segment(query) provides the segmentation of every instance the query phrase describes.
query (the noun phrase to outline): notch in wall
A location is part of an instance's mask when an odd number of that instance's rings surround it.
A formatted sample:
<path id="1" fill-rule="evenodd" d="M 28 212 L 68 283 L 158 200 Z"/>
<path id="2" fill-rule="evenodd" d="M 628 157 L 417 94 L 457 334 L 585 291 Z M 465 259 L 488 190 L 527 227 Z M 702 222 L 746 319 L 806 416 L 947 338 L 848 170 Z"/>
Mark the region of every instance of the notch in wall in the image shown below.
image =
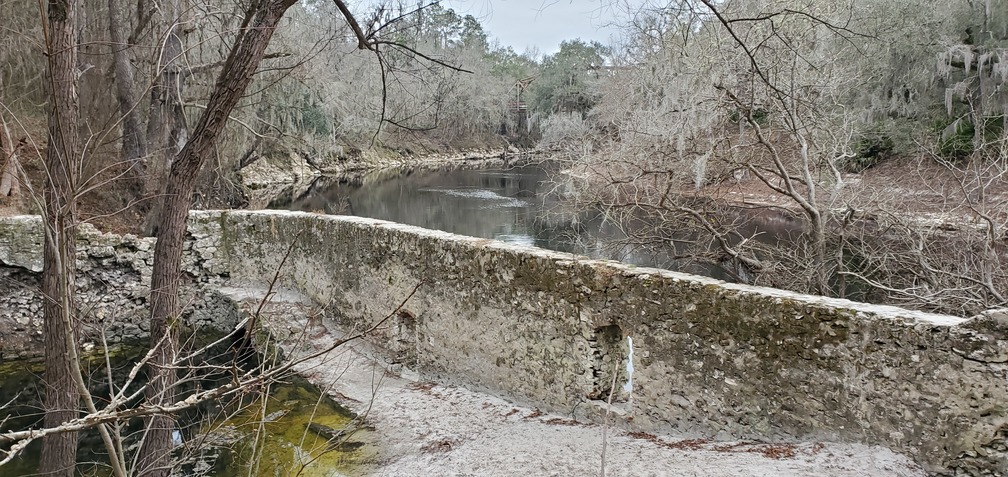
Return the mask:
<path id="1" fill-rule="evenodd" d="M 395 328 L 395 334 L 396 350 L 393 350 L 397 356 L 396 362 L 404 362 L 410 365 L 415 364 L 418 354 L 417 317 L 414 312 L 406 308 L 402 308 L 396 312 Z"/>
<path id="2" fill-rule="evenodd" d="M 592 365 L 591 370 L 592 386 L 587 399 L 607 401 L 613 388 L 613 373 L 616 373 L 615 385 L 616 389 L 613 395 L 613 402 L 626 402 L 629 398 L 629 388 L 627 384 L 629 380 L 627 362 L 629 355 L 628 342 L 621 327 L 615 324 L 595 328 L 593 338 L 588 340 L 592 353 Z"/>

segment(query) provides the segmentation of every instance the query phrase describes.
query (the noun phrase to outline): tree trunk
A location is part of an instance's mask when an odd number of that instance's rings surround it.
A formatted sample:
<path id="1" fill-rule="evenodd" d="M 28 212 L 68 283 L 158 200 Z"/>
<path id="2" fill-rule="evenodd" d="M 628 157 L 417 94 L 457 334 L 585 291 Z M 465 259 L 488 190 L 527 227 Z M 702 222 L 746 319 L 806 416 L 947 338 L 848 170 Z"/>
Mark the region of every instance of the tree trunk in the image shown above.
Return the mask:
<path id="1" fill-rule="evenodd" d="M 0 196 L 16 197 L 20 195 L 19 174 L 19 164 L 17 155 L 10 151 L 5 141 L 3 150 L 3 154 L 6 158 L 6 162 L 0 176 Z"/>
<path id="2" fill-rule="evenodd" d="M 221 72 L 206 108 L 193 130 L 192 137 L 172 164 L 168 177 L 157 234 L 151 288 L 151 341 L 158 349 L 153 359 L 152 377 L 147 394 L 149 400 L 163 403 L 172 400 L 175 374 L 169 365 L 177 349 L 176 322 L 180 313 L 178 297 L 181 275 L 181 259 L 188 212 L 197 174 L 225 126 L 231 112 L 241 98 L 255 73 L 278 23 L 286 11 L 297 0 L 275 0 L 256 3 L 250 12 Z M 171 434 L 175 423 L 170 416 L 158 416 L 151 421 L 141 454 L 141 474 L 151 476 L 168 476 L 170 469 Z"/>
<path id="3" fill-rule="evenodd" d="M 74 311 L 75 242 L 77 222 L 76 201 L 77 173 L 80 169 L 78 124 L 77 67 L 77 17 L 79 6 L 77 0 L 50 0 L 48 4 L 49 35 L 47 48 L 51 94 L 48 124 L 48 147 L 45 158 L 47 186 L 44 191 L 45 213 L 44 263 L 43 272 L 45 363 L 44 427 L 55 427 L 79 415 L 79 393 L 72 374 L 72 367 L 76 361 L 76 319 Z M 73 476 L 77 443 L 77 432 L 68 432 L 46 436 L 43 440 L 40 471 L 44 475 Z"/>
<path id="4" fill-rule="evenodd" d="M 171 166 L 172 161 L 182 150 L 188 139 L 188 129 L 183 107 L 182 96 L 184 81 L 181 68 L 184 51 L 182 16 L 184 8 L 181 0 L 169 0 L 163 16 L 163 22 L 169 29 L 163 43 L 158 62 L 158 75 L 151 89 L 150 111 L 147 128 L 147 140 L 154 153 L 154 160 L 148 164 L 146 185 L 144 195 L 151 196 L 164 193 L 165 178 Z M 147 222 L 145 227 L 147 235 L 156 236 L 159 219 L 161 201 L 155 200 L 152 207 L 147 213 Z"/>
<path id="5" fill-rule="evenodd" d="M 3 168 L 0 172 L 0 196 L 6 196 L 15 197 L 20 194 L 20 166 L 17 149 L 13 143 L 9 128 L 1 112 L 0 115 L 0 125 L 3 129 L 0 133 L 0 158 L 2 158 Z"/>
<path id="6" fill-rule="evenodd" d="M 129 165 L 131 172 L 128 176 L 138 195 L 142 192 L 142 180 L 145 170 L 145 158 L 147 154 L 146 134 L 142 129 L 138 97 L 133 73 L 128 53 L 130 46 L 127 42 L 126 26 L 123 19 L 126 15 L 122 0 L 109 0 L 109 25 L 118 105 L 122 119 L 122 147 L 120 156 L 123 163 Z"/>

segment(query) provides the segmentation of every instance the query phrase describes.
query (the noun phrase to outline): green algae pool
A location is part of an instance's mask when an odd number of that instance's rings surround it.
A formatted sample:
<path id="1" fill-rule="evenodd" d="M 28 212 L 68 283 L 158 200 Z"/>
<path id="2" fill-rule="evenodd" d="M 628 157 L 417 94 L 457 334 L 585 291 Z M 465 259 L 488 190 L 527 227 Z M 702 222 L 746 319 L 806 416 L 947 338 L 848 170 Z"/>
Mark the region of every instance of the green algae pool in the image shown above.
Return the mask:
<path id="1" fill-rule="evenodd" d="M 272 385 L 269 389 L 237 410 L 216 406 L 215 410 L 184 416 L 179 420 L 186 438 L 178 453 L 194 455 L 180 470 L 183 475 L 210 475 L 227 477 L 250 476 L 359 476 L 376 453 L 372 431 L 361 425 L 361 419 L 300 376 L 287 376 L 283 382 Z M 0 404 L 12 402 L 0 412 L 0 430 L 25 429 L 41 425 L 41 377 L 44 367 L 40 360 L 0 360 Z M 100 477 L 110 475 L 108 467 L 101 464 L 107 457 L 95 431 L 81 433 L 76 475 Z M 0 468 L 0 477 L 32 475 L 37 469 L 41 443 L 36 441 L 18 458 Z M 114 369 L 128 369 L 140 354 L 140 348 L 108 350 Z M 104 352 L 101 357 L 89 356 L 83 360 L 86 370 L 94 374 L 91 383 L 102 383 L 104 373 Z M 132 424 L 135 430 L 142 424 L 136 419 Z M 94 395 L 100 396 L 102 391 L 93 389 Z"/>
<path id="2" fill-rule="evenodd" d="M 221 433 L 240 436 L 240 440 L 218 459 L 219 466 L 213 474 L 224 477 L 255 476 L 297 476 L 308 477 L 342 475 L 359 475 L 362 469 L 375 455 L 374 446 L 368 443 L 372 434 L 351 411 L 340 405 L 302 378 L 295 378 L 284 384 L 273 387 L 267 397 L 258 399 L 230 418 L 212 424 L 204 431 L 209 434 Z"/>

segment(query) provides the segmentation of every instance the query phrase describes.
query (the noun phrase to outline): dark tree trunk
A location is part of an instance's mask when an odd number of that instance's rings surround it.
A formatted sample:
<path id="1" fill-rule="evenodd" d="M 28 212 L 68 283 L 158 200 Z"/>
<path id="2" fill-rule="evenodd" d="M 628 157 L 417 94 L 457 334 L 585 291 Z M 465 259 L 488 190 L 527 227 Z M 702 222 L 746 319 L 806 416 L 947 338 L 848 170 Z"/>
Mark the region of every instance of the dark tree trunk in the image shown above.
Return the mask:
<path id="1" fill-rule="evenodd" d="M 178 294 L 181 276 L 181 257 L 186 230 L 187 216 L 198 171 L 211 152 L 218 137 L 224 128 L 231 112 L 241 98 L 255 73 L 278 23 L 286 11 L 296 0 L 270 0 L 253 3 L 255 10 L 250 12 L 220 74 L 206 109 L 199 119 L 188 142 L 172 164 L 167 180 L 166 189 L 157 232 L 151 288 L 151 341 L 158 349 L 153 359 L 152 377 L 148 390 L 148 400 L 164 403 L 173 400 L 173 386 L 176 379 L 175 373 L 168 365 L 177 352 L 176 322 L 180 313 Z M 149 430 L 141 451 L 142 475 L 167 476 L 170 470 L 171 433 L 175 422 L 170 416 L 158 416 L 149 422 Z"/>
<path id="2" fill-rule="evenodd" d="M 50 106 L 48 124 L 48 147 L 45 158 L 47 184 L 44 192 L 45 210 L 44 266 L 43 273 L 45 361 L 44 427 L 55 427 L 79 415 L 79 394 L 71 372 L 76 362 L 76 317 L 74 312 L 75 242 L 77 222 L 76 202 L 77 172 L 80 168 L 78 125 L 77 17 L 79 6 L 76 0 L 50 0 L 48 4 L 49 40 L 47 47 L 50 84 Z M 40 472 L 44 475 L 73 476 L 77 443 L 77 432 L 47 435 L 43 440 Z"/>
<path id="3" fill-rule="evenodd" d="M 169 28 L 159 55 L 158 68 L 159 73 L 151 89 L 150 112 L 147 127 L 147 139 L 154 159 L 148 163 L 145 196 L 151 196 L 164 193 L 165 181 L 173 159 L 181 152 L 188 139 L 188 127 L 183 109 L 182 94 L 185 85 L 182 69 L 184 50 L 182 16 L 185 9 L 182 0 L 168 0 L 161 22 Z M 151 209 L 147 211 L 147 220 L 145 231 L 147 235 L 156 236 L 162 201 L 155 200 Z"/>
<path id="4" fill-rule="evenodd" d="M 122 139 L 121 160 L 131 168 L 131 172 L 128 176 L 138 194 L 142 192 L 142 180 L 145 170 L 145 158 L 147 154 L 146 134 L 143 130 L 135 81 L 129 57 L 129 49 L 131 45 L 127 44 L 126 26 L 123 20 L 126 14 L 122 0 L 108 0 L 110 38 L 112 43 L 113 63 L 118 104 L 122 120 Z"/>

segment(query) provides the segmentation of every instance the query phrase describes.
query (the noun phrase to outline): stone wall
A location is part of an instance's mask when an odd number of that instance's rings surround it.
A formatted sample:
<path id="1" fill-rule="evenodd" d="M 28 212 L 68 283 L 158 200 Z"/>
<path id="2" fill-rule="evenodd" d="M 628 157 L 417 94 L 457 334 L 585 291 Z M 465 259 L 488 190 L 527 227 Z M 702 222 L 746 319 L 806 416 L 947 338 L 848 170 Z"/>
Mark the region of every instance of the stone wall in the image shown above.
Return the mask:
<path id="1" fill-rule="evenodd" d="M 260 287 L 280 268 L 282 283 L 322 303 L 342 326 L 360 329 L 388 317 L 375 339 L 396 358 L 427 372 L 556 411 L 579 414 L 597 412 L 610 390 L 614 371 L 618 369 L 616 401 L 625 425 L 644 430 L 692 432 L 698 436 L 749 439 L 811 439 L 882 444 L 909 454 L 933 472 L 974 475 L 1008 473 L 1005 435 L 1008 428 L 1008 341 L 1008 314 L 994 312 L 970 320 L 739 285 L 667 271 L 639 268 L 493 241 L 464 237 L 370 219 L 285 212 L 193 213 L 194 227 L 219 230 L 223 237 L 216 260 L 225 261 L 232 279 Z M 633 339 L 633 388 L 630 396 L 625 392 L 628 337 Z M 395 308 L 416 290 L 400 311 Z"/>
<path id="2" fill-rule="evenodd" d="M 642 430 L 688 432 L 698 437 L 824 440 L 881 444 L 909 454 L 931 471 L 944 474 L 1008 475 L 1005 438 L 1008 431 L 1008 312 L 992 312 L 969 320 L 739 285 L 667 271 L 641 268 L 487 240 L 464 237 L 370 219 L 287 212 L 192 212 L 186 258 L 187 280 L 206 286 L 189 288 L 196 315 L 212 313 L 215 287 L 222 282 L 261 290 L 279 269 L 281 285 L 325 305 L 330 318 L 347 329 L 363 329 L 381 321 L 374 338 L 392 357 L 421 371 L 549 410 L 597 417 L 616 377 L 615 412 L 625 426 Z M 137 314 L 145 306 L 152 244 L 148 239 L 104 235 L 84 227 L 78 259 L 82 272 L 86 317 L 131 316 L 120 327 L 142 326 Z M 40 332 L 40 300 L 30 293 L 41 262 L 37 218 L 0 219 L 0 319 L 0 349 L 7 350 L 13 337 Z M 633 338 L 632 392 L 626 393 L 628 338 Z"/>
<path id="3" fill-rule="evenodd" d="M 103 333 L 109 343 L 130 342 L 147 336 L 147 305 L 152 268 L 154 239 L 101 233 L 89 224 L 82 224 L 78 231 L 77 265 L 78 309 L 84 344 L 87 348 L 99 342 Z M 39 356 L 42 352 L 42 296 L 40 292 L 43 248 L 41 219 L 37 216 L 0 217 L 0 360 Z M 190 234 L 183 260 L 186 282 L 184 302 L 188 304 L 184 318 L 190 326 L 224 328 L 232 326 L 235 316 L 227 298 L 206 290 L 202 285 L 220 282 L 227 274 L 222 262 L 213 262 L 218 237 L 211 228 L 203 227 L 203 233 Z"/>

